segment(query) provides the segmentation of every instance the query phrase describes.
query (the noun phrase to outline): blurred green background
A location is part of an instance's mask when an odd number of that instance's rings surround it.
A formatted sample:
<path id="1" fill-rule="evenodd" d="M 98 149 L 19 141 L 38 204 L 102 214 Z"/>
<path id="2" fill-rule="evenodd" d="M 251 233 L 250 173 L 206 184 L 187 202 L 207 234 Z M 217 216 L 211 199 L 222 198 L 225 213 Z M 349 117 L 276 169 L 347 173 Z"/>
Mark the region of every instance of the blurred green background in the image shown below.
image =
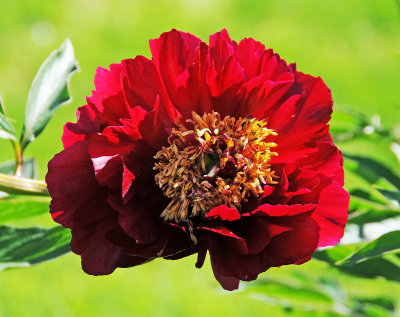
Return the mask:
<path id="1" fill-rule="evenodd" d="M 39 175 L 41 179 L 45 176 L 47 163 L 62 147 L 61 142 L 62 128 L 65 122 L 74 121 L 76 108 L 85 103 L 85 97 L 91 93 L 95 71 L 98 66 L 106 67 L 123 59 L 140 55 L 150 57 L 148 40 L 174 28 L 193 33 L 207 42 L 209 35 L 225 27 L 236 42 L 245 37 L 252 37 L 277 51 L 287 62 L 296 62 L 300 71 L 321 76 L 332 90 L 335 102 L 342 105 L 349 104 L 369 114 L 379 113 L 385 122 L 392 124 L 400 122 L 400 9 L 397 0 L 282 0 L 278 1 L 266 0 L 170 0 L 166 1 L 114 0 L 62 0 L 56 1 L 0 0 L 0 92 L 10 117 L 16 120 L 17 128 L 21 128 L 25 104 L 30 85 L 38 68 L 51 51 L 59 47 L 67 36 L 72 40 L 81 71 L 71 79 L 73 102 L 59 110 L 44 133 L 29 147 L 26 154 L 35 156 L 39 164 Z M 81 272 L 78 256 L 71 254 L 32 268 L 0 272 L 0 316 L 224 316 L 273 316 L 300 315 L 253 298 L 245 292 L 228 293 L 222 291 L 212 274 L 209 264 L 200 270 L 194 269 L 195 257 L 190 257 L 180 261 L 157 261 L 132 269 L 119 269 L 110 276 L 93 278 Z M 372 281 L 341 277 L 332 269 L 331 277 L 337 279 L 352 293 L 371 295 L 387 295 L 396 299 L 400 298 L 400 286 L 382 280 Z M 323 264 L 316 262 L 300 266 L 275 269 L 261 275 L 279 277 L 294 271 L 309 277 L 328 270 Z M 11 159 L 14 155 L 8 142 L 0 140 L 0 161 Z M 37 221 L 46 226 L 54 225 L 49 217 L 41 217 Z M 311 316 L 308 311 L 301 316 Z"/>

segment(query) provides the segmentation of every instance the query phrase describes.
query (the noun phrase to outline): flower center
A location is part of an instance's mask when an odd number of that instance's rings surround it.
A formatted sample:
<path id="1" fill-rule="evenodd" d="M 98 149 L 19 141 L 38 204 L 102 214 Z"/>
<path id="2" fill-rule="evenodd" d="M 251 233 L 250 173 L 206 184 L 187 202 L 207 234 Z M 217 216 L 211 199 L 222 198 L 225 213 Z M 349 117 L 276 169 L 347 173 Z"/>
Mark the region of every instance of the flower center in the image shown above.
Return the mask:
<path id="1" fill-rule="evenodd" d="M 241 203 L 246 202 L 252 194 L 257 197 L 263 194 L 263 185 L 277 183 L 272 179 L 276 177 L 270 167 L 269 161 L 276 153 L 269 150 L 277 144 L 267 141 L 268 137 L 277 135 L 274 131 L 266 127 L 266 121 L 253 118 L 235 118 L 227 116 L 222 119 L 218 113 L 214 112 L 200 116 L 193 112 L 192 119 L 182 122 L 178 122 L 168 138 L 170 146 L 162 148 L 154 157 L 157 161 L 153 169 L 159 172 L 155 176 L 155 181 L 167 197 L 172 199 L 161 215 L 165 220 L 178 222 L 183 221 L 190 222 L 189 217 L 204 216 L 214 207 L 225 203 L 230 207 L 240 209 Z"/>

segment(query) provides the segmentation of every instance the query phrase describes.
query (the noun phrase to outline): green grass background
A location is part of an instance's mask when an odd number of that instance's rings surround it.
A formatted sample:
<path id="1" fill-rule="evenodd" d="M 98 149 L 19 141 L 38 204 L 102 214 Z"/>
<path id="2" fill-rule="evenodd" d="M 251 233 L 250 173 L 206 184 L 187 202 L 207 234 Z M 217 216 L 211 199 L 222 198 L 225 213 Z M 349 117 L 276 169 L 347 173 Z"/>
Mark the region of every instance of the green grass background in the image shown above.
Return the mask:
<path id="1" fill-rule="evenodd" d="M 14 119 L 20 132 L 25 104 L 31 82 L 42 61 L 68 37 L 72 40 L 81 71 L 71 79 L 73 102 L 58 111 L 45 131 L 28 149 L 26 154 L 35 156 L 38 160 L 40 179 L 45 177 L 47 163 L 61 148 L 62 127 L 66 121 L 74 121 L 76 108 L 85 103 L 85 97 L 91 93 L 96 66 L 108 67 L 112 63 L 141 54 L 149 57 L 148 39 L 158 37 L 161 33 L 174 28 L 190 32 L 207 41 L 210 34 L 226 28 L 233 39 L 238 41 L 244 37 L 252 37 L 277 51 L 287 62 L 297 62 L 298 70 L 322 77 L 331 89 L 336 103 L 353 105 L 369 114 L 379 113 L 385 122 L 392 124 L 400 122 L 400 91 L 399 82 L 400 60 L 400 9 L 396 0 L 215 0 L 147 0 L 47 0 L 0 0 L 0 92 L 10 117 Z M 241 292 L 231 293 L 221 292 L 208 264 L 201 271 L 194 268 L 195 257 L 177 261 L 157 261 L 132 269 L 121 269 L 109 276 L 95 278 L 84 274 L 81 270 L 78 256 L 70 254 L 56 260 L 30 268 L 0 272 L 0 316 L 245 316 L 277 316 L 293 314 L 253 299 Z M 400 286 L 384 281 L 369 281 L 337 277 L 352 292 L 374 296 L 385 294 L 400 299 Z M 262 276 L 272 276 L 295 270 L 311 275 L 315 272 L 327 272 L 322 264 L 310 263 L 299 267 L 274 269 Z M 13 158 L 12 150 L 8 142 L 0 140 L 0 161 Z M 51 218 L 46 216 L 35 220 L 42 225 L 52 226 Z M 381 153 L 371 153 L 378 158 Z M 352 147 L 353 151 L 363 150 Z"/>

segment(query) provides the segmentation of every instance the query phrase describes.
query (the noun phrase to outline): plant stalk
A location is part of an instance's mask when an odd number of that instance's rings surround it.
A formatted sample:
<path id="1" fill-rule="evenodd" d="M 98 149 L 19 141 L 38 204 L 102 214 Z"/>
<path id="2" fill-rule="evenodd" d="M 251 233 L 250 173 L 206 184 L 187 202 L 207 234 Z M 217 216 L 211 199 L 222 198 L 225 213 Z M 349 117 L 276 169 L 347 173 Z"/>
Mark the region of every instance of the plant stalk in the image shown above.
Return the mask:
<path id="1" fill-rule="evenodd" d="M 42 181 L 19 177 L 0 173 L 0 191 L 2 191 L 10 194 L 25 195 L 50 196 L 48 192 L 46 182 Z"/>
<path id="2" fill-rule="evenodd" d="M 21 177 L 22 177 L 23 171 L 23 152 L 21 146 L 17 141 L 13 141 L 15 156 L 15 163 L 14 176 Z"/>

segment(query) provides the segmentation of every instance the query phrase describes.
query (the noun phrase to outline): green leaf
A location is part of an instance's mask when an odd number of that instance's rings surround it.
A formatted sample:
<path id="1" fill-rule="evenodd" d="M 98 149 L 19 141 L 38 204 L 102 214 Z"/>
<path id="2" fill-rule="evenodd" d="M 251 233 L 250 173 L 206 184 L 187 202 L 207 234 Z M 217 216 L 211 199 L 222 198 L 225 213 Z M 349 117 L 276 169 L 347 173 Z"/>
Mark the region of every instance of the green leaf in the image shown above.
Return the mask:
<path id="1" fill-rule="evenodd" d="M 6 115 L 5 109 L 1 95 L 0 96 L 0 114 Z"/>
<path id="2" fill-rule="evenodd" d="M 339 245 L 335 247 L 318 251 L 314 253 L 313 258 L 326 262 L 342 272 L 352 275 L 368 278 L 384 277 L 387 279 L 400 282 L 400 254 L 391 254 L 375 258 L 371 258 L 363 262 L 348 266 L 338 266 L 337 263 L 346 258 L 347 258 L 362 247 L 366 245 L 366 243 L 361 243 L 359 244 Z"/>
<path id="3" fill-rule="evenodd" d="M 396 142 L 392 142 L 390 145 L 390 147 L 392 151 L 395 155 L 399 163 L 400 163 L 400 144 Z"/>
<path id="4" fill-rule="evenodd" d="M 363 128 L 368 125 L 369 121 L 367 116 L 361 113 L 350 107 L 341 105 L 335 104 L 332 119 L 332 123 L 330 131 L 335 141 L 337 142 L 350 140 L 363 135 Z"/>
<path id="5" fill-rule="evenodd" d="M 54 51 L 45 61 L 40 68 L 32 84 L 28 98 L 25 116 L 25 120 L 20 141 L 22 148 L 23 149 L 41 133 L 58 107 L 71 100 L 69 95 L 68 84 L 70 78 L 74 73 L 78 71 L 78 64 L 74 57 L 74 51 L 71 43 L 68 38 L 58 50 Z"/>
<path id="6" fill-rule="evenodd" d="M 381 209 L 383 210 L 375 209 L 370 209 L 368 210 L 358 210 L 351 213 L 349 215 L 348 223 L 356 224 L 359 225 L 363 225 L 369 223 L 381 222 L 381 221 L 392 218 L 399 217 L 400 215 L 400 210 L 390 209 Z"/>
<path id="7" fill-rule="evenodd" d="M 339 261 L 345 258 L 346 258 L 367 244 L 368 243 L 353 243 L 355 244 L 338 245 L 334 247 L 321 250 L 318 250 L 318 251 L 314 253 L 312 257 L 329 263 L 330 264 L 334 265 L 335 264 Z"/>
<path id="8" fill-rule="evenodd" d="M 14 127 L 9 121 L 6 116 L 2 113 L 0 113 L 0 138 L 3 139 L 7 139 L 11 140 L 16 141 L 16 132 Z"/>
<path id="9" fill-rule="evenodd" d="M 41 228 L 37 227 L 25 228 L 18 228 L 6 226 L 0 226 L 0 270 L 12 267 L 17 267 L 28 266 L 52 259 L 62 255 L 70 251 L 70 230 L 64 228 L 60 226 L 49 228 Z"/>
<path id="10" fill-rule="evenodd" d="M 36 162 L 35 158 L 29 157 L 31 158 L 24 158 L 23 163 L 23 172 L 22 176 L 26 178 L 36 179 L 37 177 L 37 169 Z M 0 163 L 0 173 L 11 175 L 13 175 L 15 168 L 15 161 L 13 160 L 12 160 Z"/>
<path id="11" fill-rule="evenodd" d="M 244 286 L 245 292 L 250 293 L 251 297 L 252 297 L 265 302 L 270 305 L 280 306 L 289 311 L 298 310 L 329 311 L 334 303 L 333 299 L 328 295 L 315 288 L 305 287 L 297 285 L 283 283 L 267 279 L 263 279 Z"/>
<path id="12" fill-rule="evenodd" d="M 355 311 L 358 313 L 359 312 L 364 314 L 362 316 L 384 317 L 388 317 L 395 316 L 391 311 L 389 311 L 383 307 L 379 306 L 380 305 L 370 304 L 369 303 L 362 305 L 362 307 L 359 311 Z"/>
<path id="13" fill-rule="evenodd" d="M 365 180 L 369 185 L 373 184 L 377 184 L 380 180 L 384 179 L 386 180 L 396 187 L 400 189 L 400 176 L 393 170 L 382 163 L 376 160 L 346 153 L 342 153 L 345 158 L 345 166 L 346 170 L 354 173 Z"/>
<path id="14" fill-rule="evenodd" d="M 363 305 L 368 304 L 370 304 L 381 307 L 387 311 L 394 312 L 396 307 L 395 308 L 395 304 L 393 301 L 390 297 L 381 297 L 367 298 L 363 298 L 357 297 L 356 296 L 355 301 Z"/>
<path id="15" fill-rule="evenodd" d="M 360 263 L 369 259 L 378 257 L 392 253 L 400 253 L 400 231 L 393 231 L 383 235 L 375 240 L 369 243 L 357 251 L 353 253 L 348 257 L 344 259 L 337 262 L 338 265 L 343 266 L 350 266 L 355 264 Z"/>
<path id="16" fill-rule="evenodd" d="M 385 197 L 396 207 L 399 207 L 400 205 L 400 191 L 393 191 L 384 189 L 376 186 L 375 188 Z"/>
<path id="17" fill-rule="evenodd" d="M 49 199 L 26 197 L 28 196 L 15 196 L 13 195 L 0 199 L 0 224 L 4 224 L 13 221 L 17 220 L 24 219 L 42 214 L 49 212 Z"/>

